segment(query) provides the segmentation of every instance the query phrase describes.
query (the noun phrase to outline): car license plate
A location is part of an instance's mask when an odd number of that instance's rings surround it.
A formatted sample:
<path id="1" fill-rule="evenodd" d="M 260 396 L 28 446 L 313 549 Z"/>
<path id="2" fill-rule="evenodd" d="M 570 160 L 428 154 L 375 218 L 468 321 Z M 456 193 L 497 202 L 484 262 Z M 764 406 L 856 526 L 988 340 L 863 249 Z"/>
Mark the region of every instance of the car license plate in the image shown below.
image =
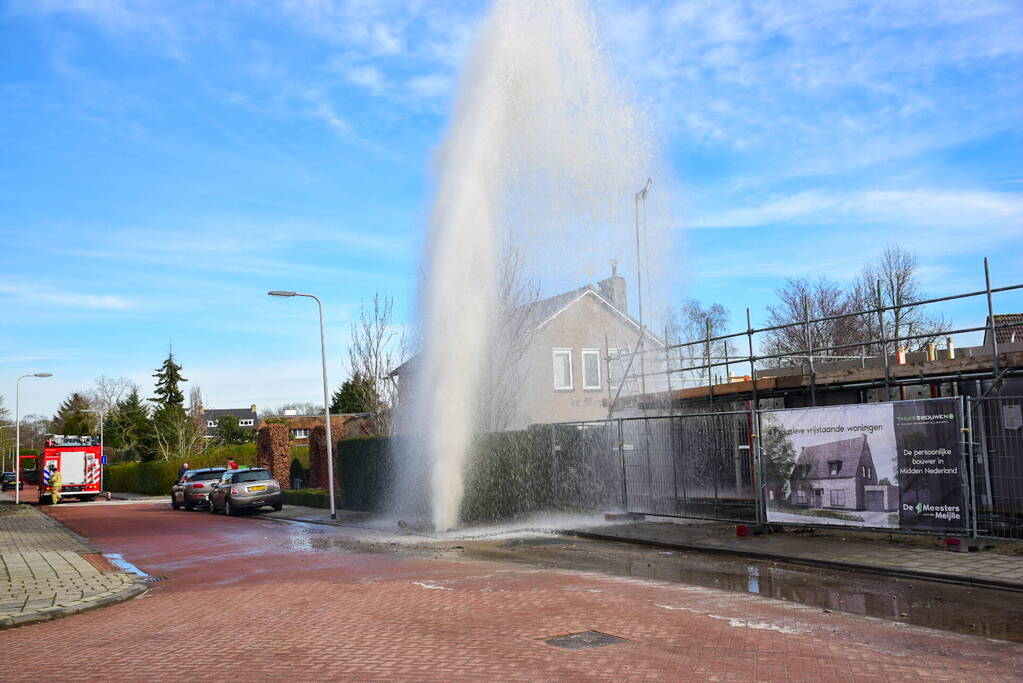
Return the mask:
<path id="1" fill-rule="evenodd" d="M 247 489 L 250 492 L 254 492 L 265 491 L 267 487 L 264 485 L 260 485 L 256 486 L 252 486 Z"/>

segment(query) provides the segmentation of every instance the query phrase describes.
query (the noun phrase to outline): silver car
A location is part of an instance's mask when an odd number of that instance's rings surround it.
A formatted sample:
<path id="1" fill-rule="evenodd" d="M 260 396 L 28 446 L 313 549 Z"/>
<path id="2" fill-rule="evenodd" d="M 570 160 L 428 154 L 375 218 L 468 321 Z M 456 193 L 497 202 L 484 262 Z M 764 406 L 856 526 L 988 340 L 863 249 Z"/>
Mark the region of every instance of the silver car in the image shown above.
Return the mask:
<path id="1" fill-rule="evenodd" d="M 269 471 L 263 468 L 251 468 L 225 471 L 209 493 L 209 508 L 211 512 L 221 511 L 227 515 L 236 515 L 241 509 L 271 506 L 276 512 L 283 508 L 283 492 L 280 486 Z"/>
<path id="2" fill-rule="evenodd" d="M 171 490 L 171 507 L 176 510 L 182 507 L 186 510 L 191 510 L 197 505 L 206 505 L 208 501 L 208 495 L 213 485 L 218 482 L 226 468 L 206 468 L 187 471 L 179 482 L 174 485 Z"/>

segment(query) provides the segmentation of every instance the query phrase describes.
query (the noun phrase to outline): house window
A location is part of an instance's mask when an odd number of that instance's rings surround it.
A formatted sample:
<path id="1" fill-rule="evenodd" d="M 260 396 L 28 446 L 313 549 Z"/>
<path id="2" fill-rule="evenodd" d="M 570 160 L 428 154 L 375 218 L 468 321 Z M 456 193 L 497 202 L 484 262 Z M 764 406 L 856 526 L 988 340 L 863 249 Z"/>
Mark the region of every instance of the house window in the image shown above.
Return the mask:
<path id="1" fill-rule="evenodd" d="M 238 425 L 242 427 L 250 427 L 254 425 L 254 423 L 253 419 L 244 419 L 238 421 Z"/>
<path id="2" fill-rule="evenodd" d="M 842 461 L 837 460 L 835 461 L 829 461 L 829 466 L 830 476 L 837 476 L 841 471 L 842 465 Z"/>
<path id="3" fill-rule="evenodd" d="M 869 466 L 863 466 L 862 469 L 863 474 L 863 478 L 868 479 L 873 478 L 872 468 Z"/>
<path id="4" fill-rule="evenodd" d="M 584 390 L 601 390 L 600 354 L 599 350 L 595 349 L 583 349 L 582 352 Z"/>
<path id="5" fill-rule="evenodd" d="M 807 494 L 805 490 L 797 490 L 797 504 L 807 504 Z"/>
<path id="6" fill-rule="evenodd" d="M 845 495 L 847 493 L 843 490 L 834 490 L 830 492 L 830 502 L 832 507 L 845 507 Z"/>
<path id="7" fill-rule="evenodd" d="M 570 391 L 574 389 L 573 377 L 572 358 L 571 349 L 553 349 L 554 376 L 554 389 L 560 391 Z"/>
<path id="8" fill-rule="evenodd" d="M 309 429 L 291 429 L 291 438 L 294 439 L 304 438 L 308 438 L 309 434 Z"/>
<path id="9" fill-rule="evenodd" d="M 218 424 L 217 421 L 213 420 L 208 420 L 207 423 L 207 427 L 210 428 L 216 428 Z"/>

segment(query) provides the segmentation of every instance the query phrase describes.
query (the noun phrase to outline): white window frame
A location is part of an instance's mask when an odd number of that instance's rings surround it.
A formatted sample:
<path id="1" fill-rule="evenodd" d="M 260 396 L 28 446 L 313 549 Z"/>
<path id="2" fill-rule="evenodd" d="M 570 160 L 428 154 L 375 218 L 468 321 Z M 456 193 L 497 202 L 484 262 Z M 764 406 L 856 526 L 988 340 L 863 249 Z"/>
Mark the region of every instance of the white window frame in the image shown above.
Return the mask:
<path id="1" fill-rule="evenodd" d="M 554 348 L 552 351 L 552 362 L 554 374 L 554 387 L 555 391 L 564 391 L 562 392 L 574 391 L 574 378 L 573 355 L 571 348 Z M 568 379 L 569 381 L 567 386 L 559 386 L 558 382 L 559 378 L 559 356 L 564 356 L 567 355 L 569 361 L 568 366 Z"/>
<path id="2" fill-rule="evenodd" d="M 238 425 L 243 427 L 248 426 L 254 426 L 254 422 L 253 419 L 242 419 L 244 420 L 239 420 Z"/>
<path id="3" fill-rule="evenodd" d="M 207 427 L 210 428 L 216 428 L 218 425 L 218 421 L 212 420 L 207 420 Z"/>
<path id="4" fill-rule="evenodd" d="M 602 388 L 602 374 L 600 364 L 600 349 L 590 348 L 584 348 L 581 350 L 582 366 L 582 373 L 583 387 L 585 391 L 600 391 Z M 595 357 L 596 361 L 597 377 L 597 385 L 592 385 L 587 384 L 586 359 L 588 355 Z"/>
<path id="5" fill-rule="evenodd" d="M 292 434 L 291 438 L 293 439 L 308 438 L 310 429 L 304 428 L 295 428 L 291 430 Z"/>

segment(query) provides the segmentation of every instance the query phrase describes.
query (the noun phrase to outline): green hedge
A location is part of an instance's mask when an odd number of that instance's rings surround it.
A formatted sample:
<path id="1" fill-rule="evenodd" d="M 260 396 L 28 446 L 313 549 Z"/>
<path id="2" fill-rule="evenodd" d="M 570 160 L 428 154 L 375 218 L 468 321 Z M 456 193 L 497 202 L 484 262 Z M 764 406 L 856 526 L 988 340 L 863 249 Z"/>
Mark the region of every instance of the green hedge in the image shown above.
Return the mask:
<path id="1" fill-rule="evenodd" d="M 234 458 L 241 466 L 254 466 L 256 459 L 256 443 L 247 444 L 210 447 L 202 453 L 189 458 L 179 458 L 163 461 L 149 461 L 114 464 L 107 466 L 105 476 L 105 489 L 109 491 L 154 495 L 169 494 L 171 487 L 176 480 L 177 472 L 184 462 L 188 462 L 191 470 L 209 467 L 222 467 L 228 458 Z M 297 446 L 292 448 L 292 455 L 300 461 L 303 454 L 308 462 L 308 446 Z M 281 482 L 286 486 L 291 484 Z"/>
<path id="2" fill-rule="evenodd" d="M 284 504 L 291 505 L 322 508 L 330 508 L 330 503 L 328 493 L 326 489 L 302 489 L 298 490 L 284 490 Z M 340 506 L 340 495 L 335 501 L 335 506 Z"/>
<path id="3" fill-rule="evenodd" d="M 154 495 L 170 494 L 170 490 L 177 478 L 177 473 L 182 461 L 150 461 L 107 466 L 105 477 L 105 487 L 107 491 L 125 492 Z"/>
<path id="4" fill-rule="evenodd" d="M 465 494 L 460 513 L 461 519 L 466 522 L 491 521 L 549 508 L 554 498 L 552 488 L 553 476 L 549 450 L 543 447 L 548 437 L 538 429 L 482 435 L 478 436 L 473 444 L 465 474 Z M 341 486 L 346 509 L 378 512 L 385 506 L 394 471 L 393 440 L 387 437 L 361 437 L 342 440 L 337 449 Z"/>
<path id="5" fill-rule="evenodd" d="M 386 502 L 386 493 L 392 481 L 393 463 L 389 446 L 391 440 L 387 437 L 372 436 L 345 439 L 338 442 L 337 455 L 341 493 L 347 509 L 369 511 L 380 511 Z"/>

